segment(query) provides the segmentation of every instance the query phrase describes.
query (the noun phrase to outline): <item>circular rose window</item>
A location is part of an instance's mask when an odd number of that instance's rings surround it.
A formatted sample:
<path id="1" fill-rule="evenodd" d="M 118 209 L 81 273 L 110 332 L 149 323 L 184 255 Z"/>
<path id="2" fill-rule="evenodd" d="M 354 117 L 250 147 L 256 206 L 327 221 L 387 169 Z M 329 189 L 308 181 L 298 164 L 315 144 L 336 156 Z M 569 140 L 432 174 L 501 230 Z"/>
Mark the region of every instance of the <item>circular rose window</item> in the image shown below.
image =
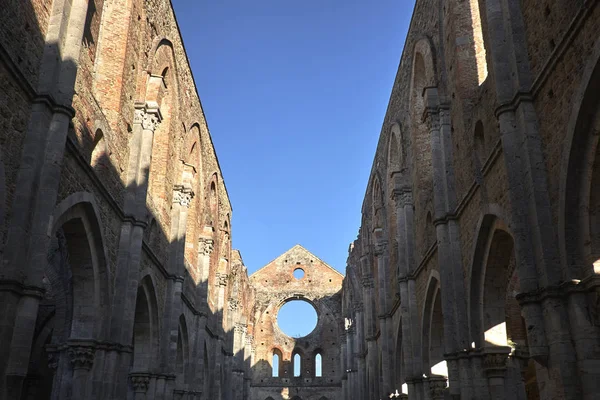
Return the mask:
<path id="1" fill-rule="evenodd" d="M 285 303 L 279 310 L 277 317 L 277 323 L 281 331 L 287 335 L 295 338 L 307 336 L 309 334 L 315 329 L 318 319 L 316 310 L 309 302 L 302 300 L 292 300 Z"/>

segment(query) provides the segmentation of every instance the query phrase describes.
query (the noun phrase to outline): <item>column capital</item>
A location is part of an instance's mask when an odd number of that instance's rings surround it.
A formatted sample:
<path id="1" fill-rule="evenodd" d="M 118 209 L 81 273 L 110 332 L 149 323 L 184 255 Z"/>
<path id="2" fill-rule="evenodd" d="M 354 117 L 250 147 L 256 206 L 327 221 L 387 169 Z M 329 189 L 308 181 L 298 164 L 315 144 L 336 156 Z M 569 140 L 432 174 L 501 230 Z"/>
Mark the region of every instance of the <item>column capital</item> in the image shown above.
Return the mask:
<path id="1" fill-rule="evenodd" d="M 131 373 L 129 376 L 135 393 L 146 393 L 149 385 L 150 379 L 150 374 L 144 373 Z"/>
<path id="2" fill-rule="evenodd" d="M 228 305 L 228 307 L 230 311 L 234 311 L 238 309 L 240 302 L 237 298 L 232 298 L 229 298 Z"/>
<path id="3" fill-rule="evenodd" d="M 210 256 L 212 252 L 214 249 L 214 241 L 213 239 L 205 238 L 199 238 L 198 245 L 198 252 L 206 256 Z"/>
<path id="4" fill-rule="evenodd" d="M 173 190 L 173 203 L 178 203 L 182 206 L 189 207 L 191 201 L 194 196 L 194 193 L 190 186 L 183 185 L 174 185 Z"/>
<path id="5" fill-rule="evenodd" d="M 369 275 L 370 276 L 363 276 L 361 280 L 362 282 L 363 288 L 373 288 L 374 286 L 374 282 L 373 277 Z"/>
<path id="6" fill-rule="evenodd" d="M 234 326 L 234 331 L 237 333 L 242 333 L 242 334 L 247 332 L 247 325 L 245 324 L 240 323 L 236 323 Z"/>
<path id="7" fill-rule="evenodd" d="M 81 369 L 90 370 L 93 364 L 95 352 L 95 348 L 88 346 L 74 345 L 70 345 L 67 351 L 72 365 L 74 370 Z"/>
<path id="8" fill-rule="evenodd" d="M 378 239 L 374 245 L 374 252 L 377 257 L 381 256 L 386 252 L 388 244 L 388 240 L 384 239 Z"/>
<path id="9" fill-rule="evenodd" d="M 504 376 L 506 369 L 506 365 L 508 357 L 510 353 L 511 349 L 510 347 L 493 347 L 489 348 L 485 348 L 484 351 L 483 368 L 485 372 L 488 377 L 500 376 Z"/>
<path id="10" fill-rule="evenodd" d="M 392 194 L 392 198 L 395 202 L 398 209 L 407 205 L 413 205 L 412 190 L 409 186 L 402 186 L 393 189 Z"/>
<path id="11" fill-rule="evenodd" d="M 215 286 L 225 287 L 227 286 L 228 274 L 224 273 L 216 273 Z"/>
<path id="12" fill-rule="evenodd" d="M 142 102 L 135 104 L 134 118 L 133 123 L 136 124 L 140 124 L 144 130 L 149 130 L 154 131 L 158 126 L 162 120 L 162 116 L 157 104 L 150 104 Z"/>

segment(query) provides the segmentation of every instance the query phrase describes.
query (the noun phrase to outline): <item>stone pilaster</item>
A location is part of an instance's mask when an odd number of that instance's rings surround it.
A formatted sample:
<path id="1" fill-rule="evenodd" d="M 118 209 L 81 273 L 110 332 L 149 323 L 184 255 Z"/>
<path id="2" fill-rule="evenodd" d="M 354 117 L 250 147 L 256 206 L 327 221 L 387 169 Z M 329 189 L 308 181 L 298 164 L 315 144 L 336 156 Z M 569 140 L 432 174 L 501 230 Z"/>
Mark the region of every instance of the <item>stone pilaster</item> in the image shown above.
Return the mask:
<path id="1" fill-rule="evenodd" d="M 504 347 L 491 347 L 485 349 L 483 364 L 484 371 L 487 377 L 491 400 L 505 400 L 505 378 L 507 366 L 507 361 L 510 350 L 510 348 Z"/>

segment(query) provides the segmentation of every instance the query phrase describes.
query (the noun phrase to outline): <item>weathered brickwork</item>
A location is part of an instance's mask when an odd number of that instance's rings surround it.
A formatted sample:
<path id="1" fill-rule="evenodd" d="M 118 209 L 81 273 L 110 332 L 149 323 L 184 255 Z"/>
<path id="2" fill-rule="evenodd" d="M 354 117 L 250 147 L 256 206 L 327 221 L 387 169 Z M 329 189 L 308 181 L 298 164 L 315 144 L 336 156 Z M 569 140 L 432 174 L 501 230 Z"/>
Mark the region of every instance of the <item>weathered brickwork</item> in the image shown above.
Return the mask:
<path id="1" fill-rule="evenodd" d="M 344 398 L 363 399 L 386 398 L 396 392 L 412 399 L 593 399 L 597 397 L 599 335 L 596 274 L 600 250 L 600 231 L 596 223 L 600 202 L 597 141 L 600 73 L 600 8 L 597 1 L 417 1 L 383 125 L 362 210 L 362 223 L 357 240 L 351 246 L 342 294 L 345 317 L 360 329 L 352 332 L 359 352 L 341 351 L 346 373 L 342 378 Z"/>

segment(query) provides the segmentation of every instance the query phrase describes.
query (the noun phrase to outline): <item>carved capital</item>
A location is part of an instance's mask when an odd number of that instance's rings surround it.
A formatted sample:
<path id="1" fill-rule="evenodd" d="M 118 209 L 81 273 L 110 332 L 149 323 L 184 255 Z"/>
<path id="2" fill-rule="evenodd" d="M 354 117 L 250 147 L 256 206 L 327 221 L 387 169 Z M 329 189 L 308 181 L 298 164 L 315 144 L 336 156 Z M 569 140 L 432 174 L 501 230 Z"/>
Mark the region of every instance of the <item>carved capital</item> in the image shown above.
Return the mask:
<path id="1" fill-rule="evenodd" d="M 139 373 L 130 374 L 130 379 L 132 383 L 133 388 L 135 393 L 146 393 L 148 389 L 150 378 L 149 374 Z"/>
<path id="2" fill-rule="evenodd" d="M 363 277 L 362 278 L 362 284 L 364 288 L 373 288 L 374 286 L 374 281 L 372 277 L 373 276 L 365 276 Z"/>
<path id="3" fill-rule="evenodd" d="M 94 359 L 95 349 L 91 347 L 85 346 L 79 346 L 75 345 L 69 347 L 68 352 L 73 369 L 81 369 L 90 370 L 93 364 Z"/>
<path id="4" fill-rule="evenodd" d="M 237 298 L 229 298 L 228 305 L 228 307 L 230 311 L 234 311 L 238 309 L 240 302 Z"/>
<path id="5" fill-rule="evenodd" d="M 156 112 L 149 112 L 144 108 L 139 108 L 135 110 L 134 117 L 134 124 L 140 124 L 144 130 L 148 130 L 155 131 L 161 121 L 160 114 L 157 109 Z"/>
<path id="6" fill-rule="evenodd" d="M 428 377 L 430 396 L 431 400 L 443 400 L 447 385 L 446 382 L 447 382 L 446 377 L 438 375 L 432 375 Z"/>
<path id="7" fill-rule="evenodd" d="M 508 357 L 511 350 L 509 347 L 499 347 L 497 348 L 493 348 L 485 349 L 485 353 L 483 361 L 483 367 L 485 372 L 488 377 L 499 377 L 503 376 L 506 370 L 506 366 Z"/>
<path id="8" fill-rule="evenodd" d="M 362 312 L 363 310 L 363 303 L 358 301 L 355 302 L 354 301 L 352 305 L 355 312 Z"/>
<path id="9" fill-rule="evenodd" d="M 174 190 L 173 197 L 173 203 L 177 203 L 185 207 L 189 207 L 191 201 L 194 196 L 194 192 L 190 188 L 183 185 L 175 185 L 173 189 Z"/>
<path id="10" fill-rule="evenodd" d="M 214 248 L 214 241 L 211 239 L 204 238 L 200 238 L 198 243 L 199 253 L 202 255 L 206 256 L 210 256 Z"/>
<path id="11" fill-rule="evenodd" d="M 413 205 L 412 191 L 408 188 L 400 188 L 398 189 L 394 189 L 392 195 L 393 199 L 395 202 L 397 208 L 402 208 L 408 205 Z"/>
<path id="12" fill-rule="evenodd" d="M 228 275 L 225 273 L 216 273 L 215 286 L 224 287 L 228 286 L 227 285 Z"/>
<path id="13" fill-rule="evenodd" d="M 377 240 L 377 241 L 374 246 L 374 252 L 377 257 L 384 255 L 387 249 L 388 241 L 386 240 Z"/>
<path id="14" fill-rule="evenodd" d="M 247 332 L 247 325 L 240 323 L 236 323 L 234 327 L 234 331 L 237 333 L 243 334 Z"/>
<path id="15" fill-rule="evenodd" d="M 250 334 L 246 335 L 246 341 L 245 339 L 246 345 L 253 347 L 254 340 L 254 336 Z"/>

